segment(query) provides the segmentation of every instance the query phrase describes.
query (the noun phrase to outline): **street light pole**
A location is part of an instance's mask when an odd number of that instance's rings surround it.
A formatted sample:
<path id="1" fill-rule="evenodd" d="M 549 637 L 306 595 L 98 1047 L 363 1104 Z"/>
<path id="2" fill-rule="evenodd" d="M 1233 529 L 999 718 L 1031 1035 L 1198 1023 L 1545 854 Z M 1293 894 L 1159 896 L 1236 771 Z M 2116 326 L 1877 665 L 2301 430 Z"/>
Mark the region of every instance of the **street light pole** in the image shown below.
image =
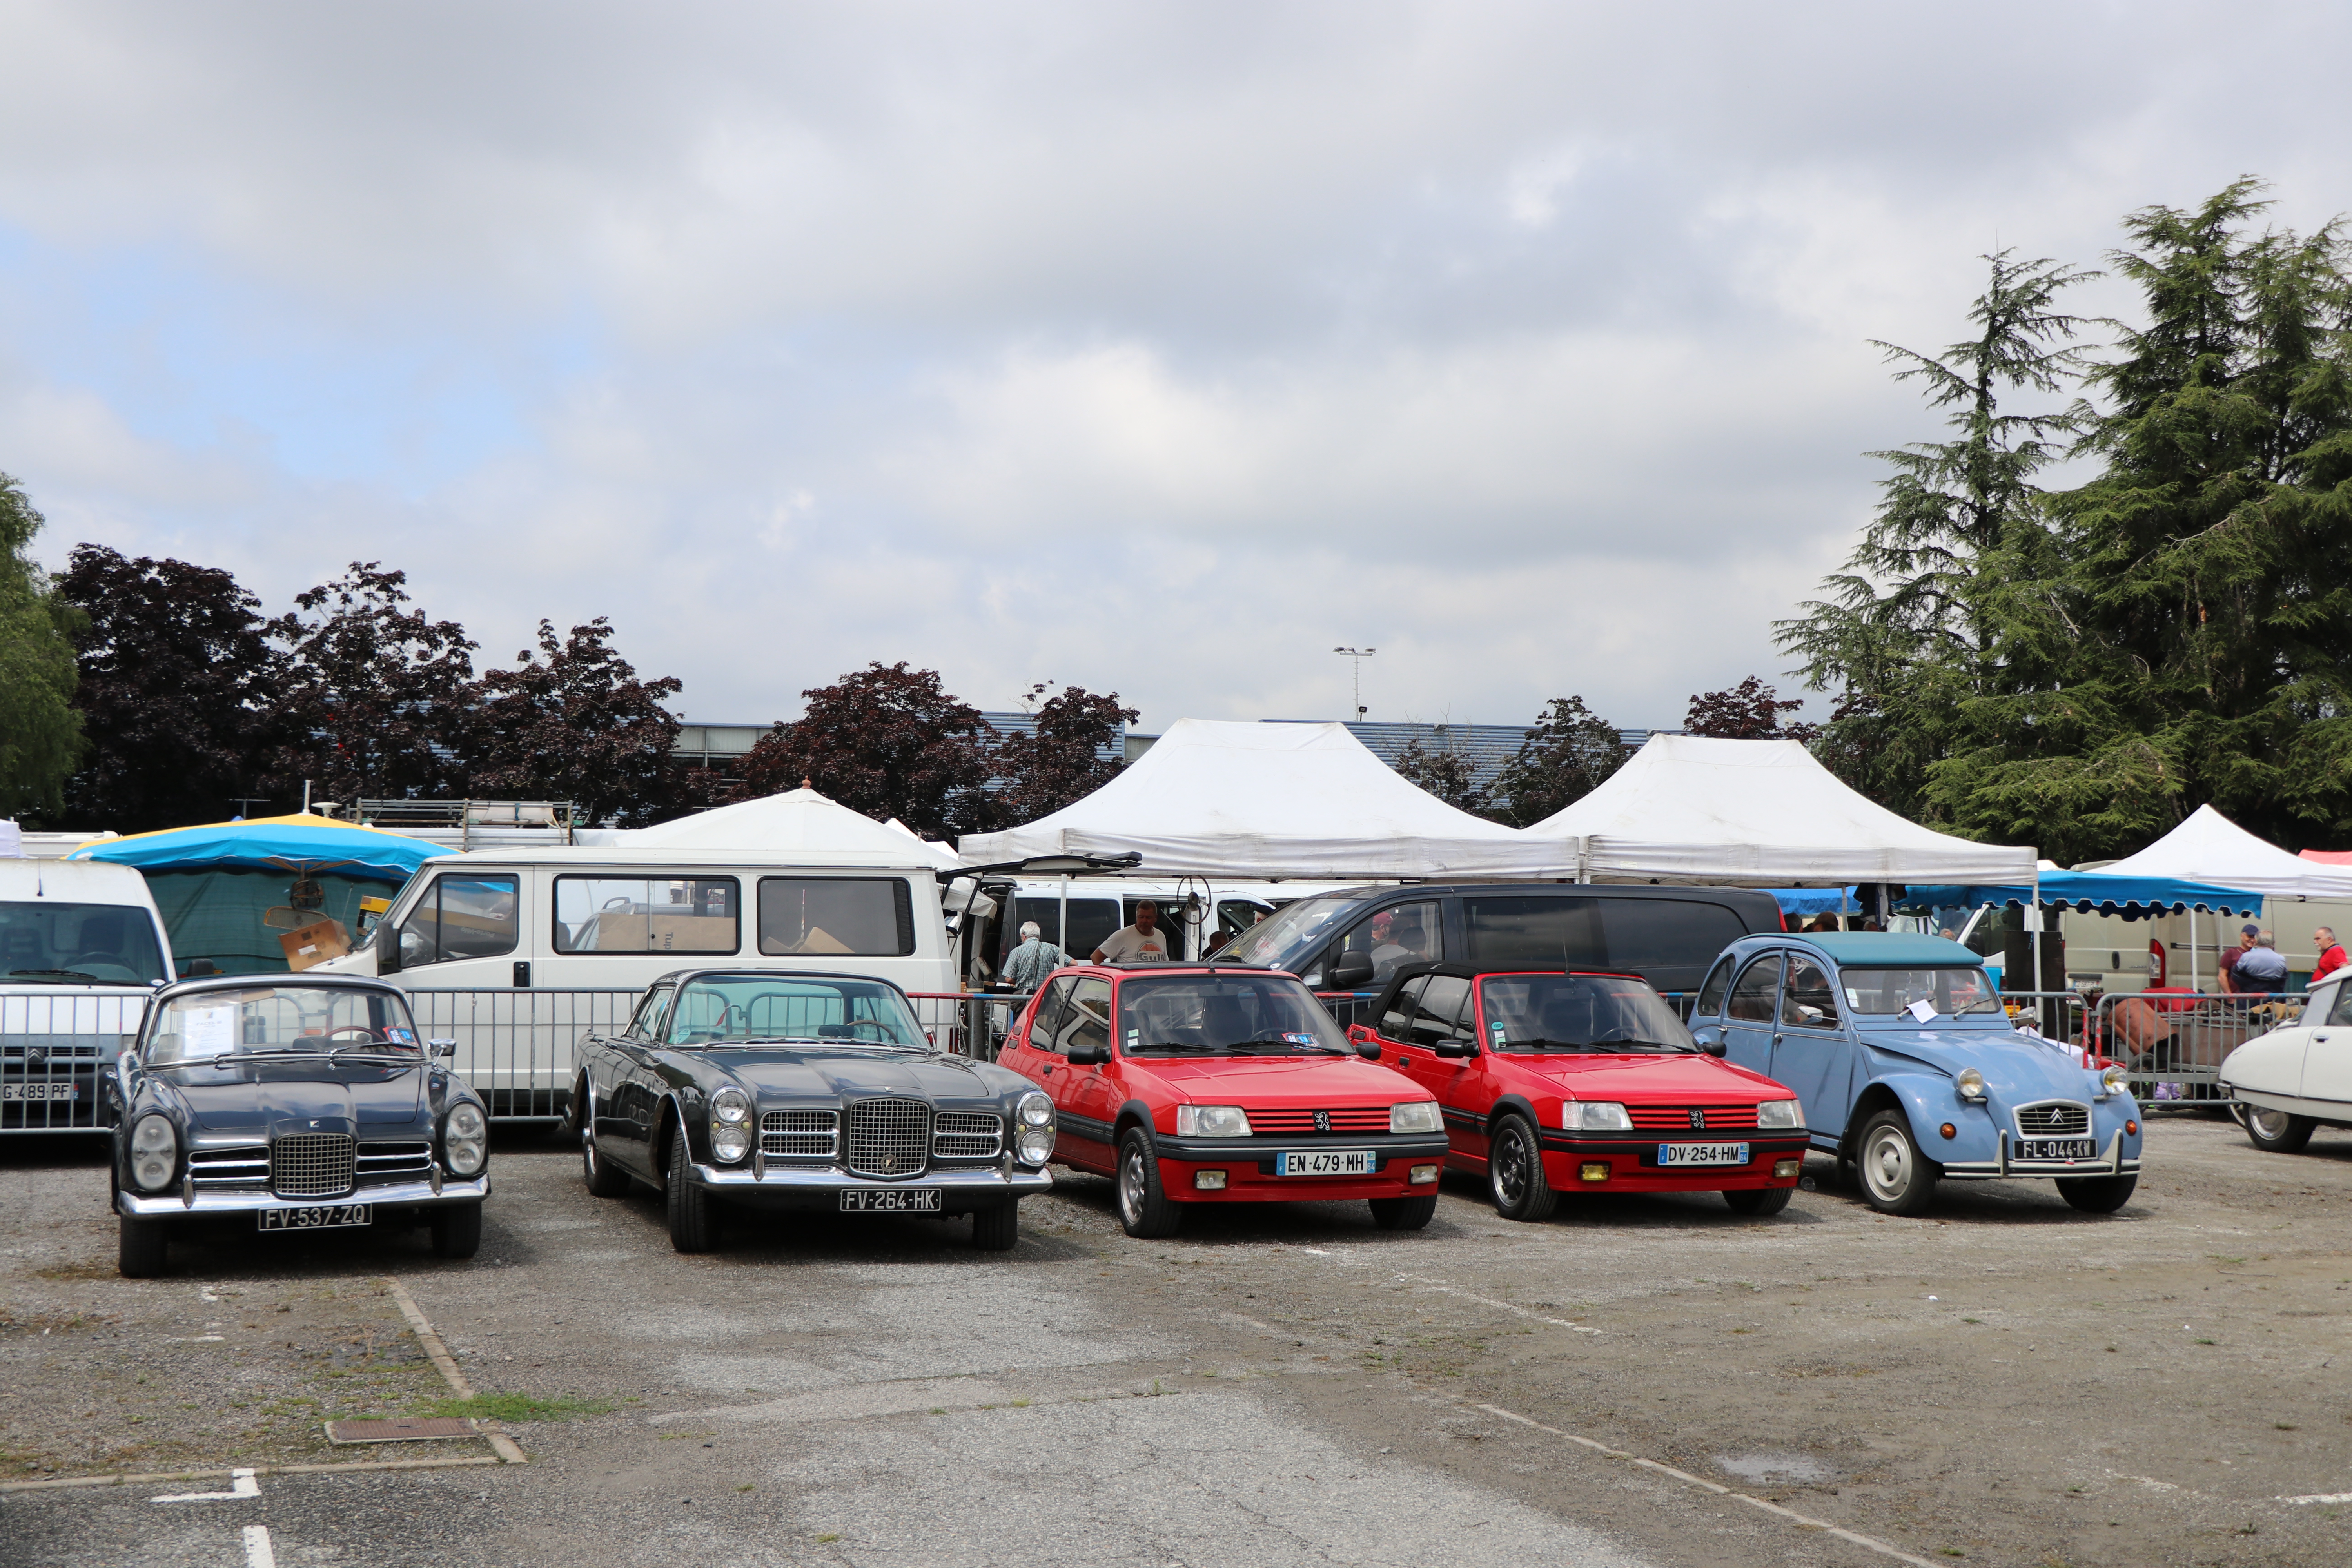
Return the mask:
<path id="1" fill-rule="evenodd" d="M 1360 701 L 1360 671 L 1362 659 L 1375 655 L 1378 649 L 1370 647 L 1360 648 L 1344 646 L 1333 648 L 1335 653 L 1350 658 L 1354 673 L 1353 689 L 1356 718 L 1360 721 L 1363 720 L 1367 710 Z"/>

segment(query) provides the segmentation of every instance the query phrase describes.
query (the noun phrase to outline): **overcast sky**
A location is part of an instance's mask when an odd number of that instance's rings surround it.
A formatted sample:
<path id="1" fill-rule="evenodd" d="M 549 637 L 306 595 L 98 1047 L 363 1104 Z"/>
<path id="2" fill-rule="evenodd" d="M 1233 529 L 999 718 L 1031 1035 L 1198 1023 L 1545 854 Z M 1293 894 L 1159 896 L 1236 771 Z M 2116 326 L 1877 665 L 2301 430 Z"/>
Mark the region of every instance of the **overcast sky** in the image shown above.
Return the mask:
<path id="1" fill-rule="evenodd" d="M 1690 693 L 1784 668 L 1769 631 L 1848 550 L 1880 472 L 1861 452 L 1935 434 L 1912 389 L 1890 383 L 1869 338 L 1935 347 L 1956 336 L 1990 248 L 2096 264 L 2131 207 L 2192 204 L 2243 172 L 2273 181 L 2280 222 L 2305 228 L 2350 207 L 2352 9 L 2338 5 L 1591 5 L 1286 4 L 433 5 L 0 4 L 0 459 L 50 519 L 38 552 L 52 567 L 80 540 L 231 568 L 272 610 L 355 558 L 405 568 L 420 602 L 505 660 L 536 625 L 607 615 L 640 672 L 681 677 L 688 718 L 763 721 L 797 712 L 799 691 L 876 658 L 936 667 L 958 695 L 1000 710 L 1040 679 L 1119 691 L 1155 730 L 1178 718 L 1341 717 L 1350 700 L 1341 645 L 1377 646 L 1363 688 L 1373 718 L 1527 723 L 1546 698 L 1574 691 L 1621 724 L 1677 724 Z"/>

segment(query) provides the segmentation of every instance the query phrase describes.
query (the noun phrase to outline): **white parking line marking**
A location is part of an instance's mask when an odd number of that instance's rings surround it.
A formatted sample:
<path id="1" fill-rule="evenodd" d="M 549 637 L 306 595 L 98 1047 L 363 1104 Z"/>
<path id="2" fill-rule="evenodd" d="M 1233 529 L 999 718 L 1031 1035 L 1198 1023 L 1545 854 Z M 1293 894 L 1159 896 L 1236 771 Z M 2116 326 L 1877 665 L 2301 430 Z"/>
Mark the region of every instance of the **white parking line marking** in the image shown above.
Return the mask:
<path id="1" fill-rule="evenodd" d="M 1815 1529 L 1916 1568 L 1938 1568 L 1934 1563 L 1904 1552 L 1888 1543 L 1800 1513 L 1671 1467 L 1547 1425 L 1493 1405 L 1475 1404 L 1472 1407 L 1567 1440 L 1609 1458 L 1624 1460 L 1729 1500 L 1745 1503 L 1809 1529 Z"/>
<path id="2" fill-rule="evenodd" d="M 231 1470 L 232 1487 L 228 1491 L 195 1492 L 158 1496 L 150 1500 L 156 1503 L 171 1503 L 204 1500 L 225 1500 L 259 1496 L 259 1491 L 255 1468 L 242 1468 Z"/>
<path id="3" fill-rule="evenodd" d="M 2280 1498 L 2276 1500 L 2292 1505 L 2326 1504 L 2338 1504 L 2352 1503 L 2352 1492 L 2329 1493 Z"/>
<path id="4" fill-rule="evenodd" d="M 385 1277 L 383 1281 L 430 1360 L 459 1399 L 470 1400 L 477 1396 L 446 1348 L 412 1297 L 396 1279 Z M 512 1464 L 528 1463 L 527 1457 L 494 1419 L 477 1417 L 477 1427 L 503 1462 Z"/>
<path id="5" fill-rule="evenodd" d="M 1508 1302 L 1475 1294 L 1423 1276 L 1401 1274 L 1394 1277 L 1400 1280 L 1422 1285 L 1430 1289 L 1456 1295 L 1473 1301 L 1538 1321 L 1570 1329 L 1577 1332 L 1598 1335 L 1603 1331 L 1541 1314 Z"/>
<path id="6" fill-rule="evenodd" d="M 243 1542 L 246 1556 L 247 1568 L 277 1568 L 275 1554 L 268 1530 L 265 1525 L 246 1526 L 243 1531 Z"/>

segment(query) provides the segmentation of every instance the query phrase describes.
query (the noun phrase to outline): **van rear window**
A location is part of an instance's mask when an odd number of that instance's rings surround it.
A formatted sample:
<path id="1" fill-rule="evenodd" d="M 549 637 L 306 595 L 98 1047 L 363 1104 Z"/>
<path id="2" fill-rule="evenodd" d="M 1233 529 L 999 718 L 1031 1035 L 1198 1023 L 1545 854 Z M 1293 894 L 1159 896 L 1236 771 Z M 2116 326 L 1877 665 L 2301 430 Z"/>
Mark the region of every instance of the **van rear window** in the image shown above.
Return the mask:
<path id="1" fill-rule="evenodd" d="M 773 956 L 903 956 L 915 952 L 915 932 L 910 889 L 903 878 L 841 879 L 763 878 L 759 884 L 758 933 L 760 952 Z"/>
<path id="2" fill-rule="evenodd" d="M 735 879 L 562 876 L 555 879 L 554 951 L 568 953 L 734 953 L 739 946 L 739 900 Z"/>
<path id="3" fill-rule="evenodd" d="M 1469 897 L 1463 901 L 1473 962 L 1484 969 L 1538 968 L 1651 969 L 1688 966 L 1702 970 L 1727 946 L 1748 933 L 1738 917 L 1724 905 L 1681 899 L 1626 898 Z"/>

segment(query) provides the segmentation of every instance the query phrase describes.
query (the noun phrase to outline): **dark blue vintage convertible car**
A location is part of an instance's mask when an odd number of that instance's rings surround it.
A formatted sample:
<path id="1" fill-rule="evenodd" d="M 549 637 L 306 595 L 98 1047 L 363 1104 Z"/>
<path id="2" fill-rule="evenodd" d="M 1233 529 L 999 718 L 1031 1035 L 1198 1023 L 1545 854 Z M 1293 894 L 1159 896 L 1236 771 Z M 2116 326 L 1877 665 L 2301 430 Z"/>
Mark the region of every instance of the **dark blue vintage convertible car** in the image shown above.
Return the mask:
<path id="1" fill-rule="evenodd" d="M 436 1255 L 468 1258 L 479 1246 L 482 1200 L 488 1194 L 487 1114 L 479 1098 L 438 1061 L 447 1043 L 420 1041 L 404 994 L 373 978 L 304 974 L 212 979 L 164 987 L 151 1002 L 135 1049 L 124 1052 L 103 1082 L 113 1122 L 112 1200 L 120 1220 L 120 1273 L 138 1279 L 162 1272 L 172 1235 L 205 1222 L 240 1222 L 259 1232 L 429 1226 Z"/>
<path id="2" fill-rule="evenodd" d="M 625 1194 L 633 1178 L 663 1192 L 673 1246 L 686 1253 L 716 1246 L 719 1208 L 972 1215 L 974 1245 L 1001 1251 L 1016 1244 L 1018 1199 L 1050 1188 L 1055 1119 L 1050 1099 L 1011 1070 L 940 1050 L 919 1026 L 904 994 L 885 980 L 821 973 L 709 970 L 677 972 L 653 984 L 623 1030 L 583 1039 L 572 1101 L 588 1190 L 603 1197 Z"/>

